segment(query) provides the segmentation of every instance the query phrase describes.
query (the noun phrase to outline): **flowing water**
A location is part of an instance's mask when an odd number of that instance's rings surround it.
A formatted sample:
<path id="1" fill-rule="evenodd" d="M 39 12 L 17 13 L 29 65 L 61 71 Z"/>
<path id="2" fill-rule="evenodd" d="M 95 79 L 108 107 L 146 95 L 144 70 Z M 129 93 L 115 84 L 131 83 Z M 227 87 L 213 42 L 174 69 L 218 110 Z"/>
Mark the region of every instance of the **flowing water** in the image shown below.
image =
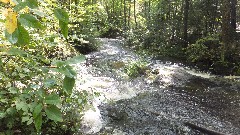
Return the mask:
<path id="1" fill-rule="evenodd" d="M 139 135 L 195 135 L 203 133 L 193 130 L 184 124 L 188 122 L 213 130 L 227 134 L 240 134 L 240 95 L 239 90 L 240 86 L 236 79 L 213 76 L 205 73 L 199 73 L 189 69 L 180 64 L 172 63 L 170 61 L 152 60 L 149 57 L 141 58 L 131 51 L 123 47 L 121 40 L 115 39 L 99 39 L 102 43 L 100 50 L 91 54 L 87 55 L 88 60 L 84 67 L 82 64 L 80 67 L 76 66 L 78 73 L 77 89 L 99 92 L 101 95 L 93 99 L 93 108 L 85 112 L 80 132 L 83 134 L 91 134 Z M 134 79 L 130 79 L 124 71 L 124 67 L 130 63 L 143 59 L 147 62 L 149 73 L 141 75 Z"/>

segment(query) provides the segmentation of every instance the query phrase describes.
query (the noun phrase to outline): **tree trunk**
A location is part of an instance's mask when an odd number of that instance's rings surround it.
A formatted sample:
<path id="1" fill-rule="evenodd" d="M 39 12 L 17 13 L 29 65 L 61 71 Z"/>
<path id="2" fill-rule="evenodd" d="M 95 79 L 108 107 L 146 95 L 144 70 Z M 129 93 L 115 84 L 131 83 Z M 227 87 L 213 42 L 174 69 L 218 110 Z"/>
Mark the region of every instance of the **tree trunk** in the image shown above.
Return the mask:
<path id="1" fill-rule="evenodd" d="M 218 7 L 219 3 L 218 0 L 216 0 L 215 5 L 214 11 L 215 10 L 213 18 L 213 32 L 217 30 L 219 22 L 219 20 L 218 22 L 216 18 L 218 17 L 218 11 L 219 11 Z"/>
<path id="2" fill-rule="evenodd" d="M 123 0 L 120 1 L 120 5 L 119 16 L 120 16 L 119 20 L 120 18 L 119 23 L 122 28 L 123 24 L 123 18 L 122 14 L 123 6 Z"/>
<path id="3" fill-rule="evenodd" d="M 151 0 L 149 0 L 148 5 L 148 18 L 150 22 L 151 19 Z"/>
<path id="4" fill-rule="evenodd" d="M 184 26 L 182 27 L 184 27 L 183 32 L 183 37 L 185 44 L 184 42 L 184 47 L 187 47 L 188 43 L 188 22 L 189 8 L 189 1 L 191 0 L 185 0 L 184 14 L 183 23 Z"/>
<path id="5" fill-rule="evenodd" d="M 230 23 L 231 18 L 230 14 L 231 16 L 230 10 L 231 12 L 230 8 L 231 10 L 231 5 L 230 0 L 222 0 L 222 34 L 221 32 L 222 39 L 223 45 L 222 43 L 221 59 L 224 63 L 225 59 L 225 54 L 226 50 L 228 50 L 232 41 L 232 36 L 231 38 L 232 33 L 232 29 L 233 30 Z"/>
<path id="6" fill-rule="evenodd" d="M 129 12 L 128 17 L 128 27 L 130 30 L 130 23 L 131 19 L 130 21 L 131 17 L 131 3 L 129 3 L 129 9 L 128 14 Z"/>
<path id="7" fill-rule="evenodd" d="M 135 28 L 137 28 L 137 23 L 136 10 L 136 0 L 134 0 L 134 18 L 135 24 Z"/>
<path id="8" fill-rule="evenodd" d="M 237 0 L 231 0 L 231 25 L 234 30 L 236 30 L 236 10 Z"/>
<path id="9" fill-rule="evenodd" d="M 127 22 L 127 14 L 126 11 L 127 13 L 126 8 L 126 0 L 124 0 L 124 30 L 126 30 Z"/>

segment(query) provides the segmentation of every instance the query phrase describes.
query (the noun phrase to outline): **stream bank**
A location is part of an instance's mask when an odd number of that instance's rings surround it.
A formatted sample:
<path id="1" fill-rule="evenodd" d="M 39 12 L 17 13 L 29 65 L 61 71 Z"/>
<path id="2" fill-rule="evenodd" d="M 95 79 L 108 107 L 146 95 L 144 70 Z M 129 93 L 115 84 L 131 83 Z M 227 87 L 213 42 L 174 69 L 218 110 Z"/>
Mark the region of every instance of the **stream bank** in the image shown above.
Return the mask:
<path id="1" fill-rule="evenodd" d="M 159 70 L 157 74 L 152 77 L 144 75 L 138 77 L 130 80 L 124 72 L 124 66 L 133 61 L 139 61 L 141 58 L 130 50 L 123 47 L 121 40 L 115 39 L 108 39 L 104 38 L 99 40 L 103 43 L 99 51 L 87 55 L 88 60 L 88 67 L 77 68 L 77 71 L 84 80 L 78 81 L 77 88 L 86 90 L 99 92 L 102 95 L 94 99 L 93 104 L 93 108 L 85 112 L 80 132 L 83 134 L 116 134 L 120 135 L 124 134 L 129 135 L 137 134 L 162 135 L 180 135 L 184 134 L 189 135 L 201 134 L 200 132 L 193 130 L 185 125 L 184 122 L 190 122 L 220 132 L 228 134 L 240 134 L 240 119 L 239 115 L 240 107 L 240 96 L 239 91 L 240 85 L 235 81 L 206 74 L 193 71 L 182 65 L 177 63 L 173 63 L 169 61 L 153 60 L 150 58 L 144 58 L 148 63 L 148 67 L 153 71 Z M 115 62 L 120 62 L 124 64 L 116 70 L 111 65 Z"/>

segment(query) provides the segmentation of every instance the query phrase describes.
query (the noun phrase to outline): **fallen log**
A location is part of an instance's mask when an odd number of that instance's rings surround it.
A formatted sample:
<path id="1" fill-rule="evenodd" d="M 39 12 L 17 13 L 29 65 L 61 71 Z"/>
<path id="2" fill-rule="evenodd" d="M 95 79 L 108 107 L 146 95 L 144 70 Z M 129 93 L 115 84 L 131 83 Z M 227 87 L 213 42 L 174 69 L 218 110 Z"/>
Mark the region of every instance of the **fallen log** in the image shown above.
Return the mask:
<path id="1" fill-rule="evenodd" d="M 201 127 L 192 123 L 188 122 L 183 123 L 187 126 L 188 126 L 193 129 L 196 130 L 197 130 L 203 133 L 210 135 L 230 135 L 228 134 L 227 134 L 215 131 L 204 127 Z"/>

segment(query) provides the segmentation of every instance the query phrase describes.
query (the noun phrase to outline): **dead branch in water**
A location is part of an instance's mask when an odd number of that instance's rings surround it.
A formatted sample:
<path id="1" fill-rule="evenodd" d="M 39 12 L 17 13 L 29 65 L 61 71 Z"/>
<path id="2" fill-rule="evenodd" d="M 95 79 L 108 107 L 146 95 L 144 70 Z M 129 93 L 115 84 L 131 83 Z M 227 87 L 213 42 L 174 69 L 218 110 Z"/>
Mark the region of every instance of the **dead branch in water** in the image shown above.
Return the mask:
<path id="1" fill-rule="evenodd" d="M 187 126 L 188 126 L 193 129 L 196 130 L 197 130 L 201 132 L 209 135 L 229 135 L 224 133 L 223 133 L 212 130 L 204 127 L 201 127 L 192 123 L 188 122 L 183 123 Z"/>

